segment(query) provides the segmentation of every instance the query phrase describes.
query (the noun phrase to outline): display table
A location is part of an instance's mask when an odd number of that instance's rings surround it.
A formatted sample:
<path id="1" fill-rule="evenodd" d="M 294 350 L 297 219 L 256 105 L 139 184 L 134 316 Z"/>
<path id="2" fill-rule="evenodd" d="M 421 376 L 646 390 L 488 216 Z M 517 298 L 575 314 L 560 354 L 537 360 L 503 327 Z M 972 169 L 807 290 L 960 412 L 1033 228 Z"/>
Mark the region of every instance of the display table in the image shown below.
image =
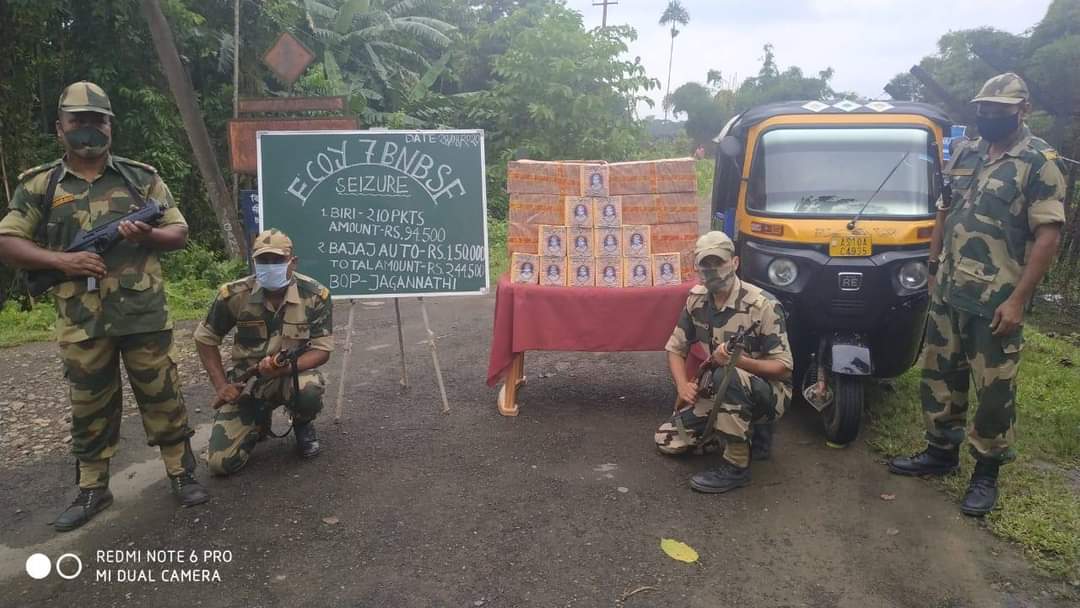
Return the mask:
<path id="1" fill-rule="evenodd" d="M 601 288 L 549 287 L 511 283 L 505 274 L 498 283 L 487 383 L 493 387 L 503 380 L 498 397 L 498 410 L 502 415 L 515 416 L 518 412 L 516 393 L 524 378 L 524 353 L 530 350 L 596 352 L 663 351 L 695 280 L 680 285 L 643 288 Z"/>

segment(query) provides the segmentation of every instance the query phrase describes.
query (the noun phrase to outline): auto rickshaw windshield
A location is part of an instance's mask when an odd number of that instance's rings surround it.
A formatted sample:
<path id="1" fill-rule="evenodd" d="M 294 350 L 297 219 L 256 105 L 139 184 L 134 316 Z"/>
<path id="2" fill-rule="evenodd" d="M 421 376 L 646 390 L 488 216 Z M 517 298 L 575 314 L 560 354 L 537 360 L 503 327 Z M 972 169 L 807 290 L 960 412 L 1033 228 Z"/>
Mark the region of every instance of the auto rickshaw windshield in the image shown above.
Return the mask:
<path id="1" fill-rule="evenodd" d="M 748 209 L 772 215 L 852 217 L 873 197 L 863 214 L 867 217 L 924 217 L 933 213 L 931 190 L 934 167 L 930 132 L 917 128 L 815 128 L 799 127 L 768 130 L 760 139 L 752 166 L 747 201 Z"/>

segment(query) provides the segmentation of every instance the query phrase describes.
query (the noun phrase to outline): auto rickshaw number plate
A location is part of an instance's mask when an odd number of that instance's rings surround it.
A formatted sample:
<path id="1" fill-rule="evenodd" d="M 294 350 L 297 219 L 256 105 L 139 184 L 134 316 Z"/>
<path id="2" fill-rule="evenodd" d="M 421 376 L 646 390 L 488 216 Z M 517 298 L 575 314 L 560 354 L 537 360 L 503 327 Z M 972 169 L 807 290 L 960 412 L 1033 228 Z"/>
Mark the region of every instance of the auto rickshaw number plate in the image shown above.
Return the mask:
<path id="1" fill-rule="evenodd" d="M 866 257 L 872 255 L 872 238 L 868 235 L 838 235 L 831 238 L 829 249 L 829 255 L 833 257 Z"/>

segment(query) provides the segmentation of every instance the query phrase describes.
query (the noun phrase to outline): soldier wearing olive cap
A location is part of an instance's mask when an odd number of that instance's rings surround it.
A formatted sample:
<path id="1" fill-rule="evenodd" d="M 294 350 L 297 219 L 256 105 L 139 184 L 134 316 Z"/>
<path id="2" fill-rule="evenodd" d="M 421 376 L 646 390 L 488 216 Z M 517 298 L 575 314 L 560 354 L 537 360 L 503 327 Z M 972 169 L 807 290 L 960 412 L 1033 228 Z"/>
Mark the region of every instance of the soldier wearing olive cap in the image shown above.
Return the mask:
<path id="1" fill-rule="evenodd" d="M 972 102 L 977 104 L 976 122 L 981 138 L 962 143 L 943 171 L 951 184 L 952 200 L 941 199 L 931 243 L 931 304 L 922 358 L 921 398 L 926 424 L 927 449 L 913 456 L 890 460 L 890 471 L 906 475 L 943 475 L 959 469 L 959 449 L 965 435 L 970 378 L 974 380 L 979 407 L 967 436 L 976 466 L 960 511 L 978 517 L 991 511 L 996 501 L 998 468 L 1016 457 L 1012 445 L 1016 408 L 1016 380 L 1023 340 L 1022 330 L 1024 310 L 1056 254 L 1064 221 L 1065 182 L 1054 151 L 1046 142 L 1032 135 L 1023 119 L 1032 111 L 1027 86 L 1017 74 L 1005 73 L 988 80 Z"/>
<path id="2" fill-rule="evenodd" d="M 779 301 L 766 291 L 739 280 L 736 274 L 739 264 L 732 241 L 725 233 L 713 231 L 699 237 L 695 247 L 695 260 L 702 283 L 693 288 L 666 347 L 670 369 L 683 408 L 657 430 L 655 439 L 659 452 L 676 455 L 694 449 L 703 451 L 720 446 L 701 445 L 710 410 L 720 407 L 715 424 L 716 437 L 722 442 L 723 458 L 719 468 L 694 475 L 690 480 L 691 489 L 707 493 L 721 493 L 749 484 L 751 460 L 767 460 L 771 446 L 773 422 L 782 415 L 791 399 L 793 362 L 787 334 L 784 311 Z M 736 333 L 750 328 L 756 321 L 757 327 L 748 337 L 745 351 L 736 365 L 727 390 L 713 399 L 697 399 L 697 384 L 686 374 L 686 359 L 694 343 L 701 342 L 720 367 L 713 373 L 718 387 L 732 358 L 725 344 Z"/>
<path id="3" fill-rule="evenodd" d="M 122 414 L 120 359 L 124 361 L 150 446 L 159 446 L 173 492 L 185 507 L 205 502 L 209 496 L 193 477 L 195 461 L 188 442 L 192 432 L 188 425 L 177 369 L 171 353 L 173 343 L 172 324 L 168 314 L 159 253 L 185 247 L 188 228 L 165 183 L 153 167 L 110 154 L 113 112 L 107 94 L 94 83 L 78 82 L 67 87 L 60 97 L 55 131 L 66 152 L 63 158 L 22 173 L 8 213 L 0 223 L 0 261 L 19 268 L 58 270 L 68 278 L 53 289 L 57 313 L 56 328 L 72 404 L 72 451 L 76 458 L 80 495 L 53 523 L 61 531 L 77 528 L 113 502 L 108 487 L 110 458 L 117 452 Z M 124 240 L 101 256 L 88 252 L 64 252 L 77 233 L 115 220 L 151 199 L 165 207 L 164 218 L 156 225 L 124 221 L 118 225 Z"/>

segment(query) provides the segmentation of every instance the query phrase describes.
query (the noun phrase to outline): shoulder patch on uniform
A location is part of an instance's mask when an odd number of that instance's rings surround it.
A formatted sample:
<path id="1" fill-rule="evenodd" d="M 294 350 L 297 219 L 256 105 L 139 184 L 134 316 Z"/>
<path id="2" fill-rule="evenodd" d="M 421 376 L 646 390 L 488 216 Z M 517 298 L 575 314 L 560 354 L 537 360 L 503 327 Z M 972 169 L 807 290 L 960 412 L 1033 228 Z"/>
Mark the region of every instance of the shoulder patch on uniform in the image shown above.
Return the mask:
<path id="1" fill-rule="evenodd" d="M 254 281 L 254 275 L 223 284 L 219 291 L 222 298 L 227 298 L 240 292 L 252 290 Z"/>
<path id="2" fill-rule="evenodd" d="M 1051 148 L 1050 149 L 1042 150 L 1041 152 L 1044 157 L 1049 161 L 1056 161 L 1060 157 L 1057 151 Z"/>
<path id="3" fill-rule="evenodd" d="M 321 298 L 323 291 L 328 291 L 323 285 L 313 278 L 300 273 L 294 273 L 298 289 L 306 295 L 319 295 Z"/>
<path id="4" fill-rule="evenodd" d="M 707 288 L 703 285 L 698 284 L 692 287 L 690 291 L 690 295 L 706 295 L 708 292 Z"/>
<path id="5" fill-rule="evenodd" d="M 323 288 L 319 295 L 320 299 L 321 299 L 325 300 L 329 298 L 330 292 L 328 288 L 323 287 Z"/>
<path id="6" fill-rule="evenodd" d="M 117 162 L 141 169 L 150 173 L 154 174 L 158 173 L 157 169 L 151 165 L 119 156 L 113 156 L 113 159 Z"/>
<path id="7" fill-rule="evenodd" d="M 16 181 L 21 182 L 34 176 L 50 169 L 60 164 L 60 158 L 51 162 L 39 165 L 26 170 L 19 174 Z"/>

